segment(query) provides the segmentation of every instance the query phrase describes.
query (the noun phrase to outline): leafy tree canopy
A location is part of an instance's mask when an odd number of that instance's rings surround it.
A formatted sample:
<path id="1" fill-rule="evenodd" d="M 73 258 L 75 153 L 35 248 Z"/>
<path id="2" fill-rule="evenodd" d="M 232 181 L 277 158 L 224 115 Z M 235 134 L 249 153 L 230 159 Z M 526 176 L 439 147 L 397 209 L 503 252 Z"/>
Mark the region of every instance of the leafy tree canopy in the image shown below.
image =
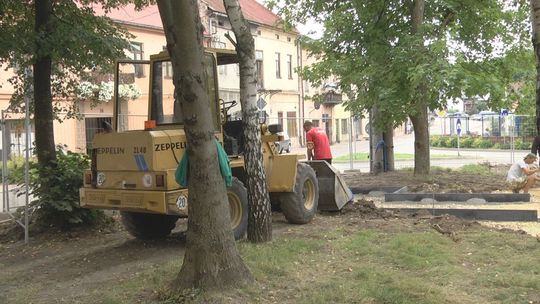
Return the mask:
<path id="1" fill-rule="evenodd" d="M 21 105 L 25 84 L 23 67 L 32 66 L 37 55 L 50 55 L 53 63 L 51 82 L 54 111 L 74 114 L 74 105 L 64 100 L 69 97 L 74 95 L 78 82 L 87 77 L 87 73 L 98 69 L 106 71 L 113 67 L 112 63 L 115 59 L 125 57 L 124 52 L 128 45 L 128 40 L 132 37 L 127 31 L 107 17 L 94 15 L 94 8 L 100 6 L 106 11 L 130 3 L 134 3 L 137 9 L 148 4 L 150 0 L 104 0 L 52 1 L 52 16 L 48 25 L 51 30 L 48 35 L 39 35 L 34 26 L 35 22 L 34 0 L 2 0 L 0 4 L 0 51 L 0 64 L 5 69 L 14 68 L 15 74 L 8 81 L 16 88 L 11 100 L 11 106 L 15 110 Z M 35 48 L 39 41 L 40 49 Z"/>
<path id="2" fill-rule="evenodd" d="M 418 94 L 426 94 L 430 109 L 445 108 L 448 100 L 478 96 L 487 96 L 489 105 L 493 107 L 508 107 L 516 97 L 523 98 L 530 91 L 525 83 L 534 71 L 532 51 L 530 47 L 528 25 L 528 3 L 524 0 L 509 1 L 495 0 L 442 0 L 426 1 L 422 26 L 416 34 L 411 29 L 411 12 L 413 1 L 388 0 L 327 1 L 321 0 L 286 0 L 278 2 L 271 0 L 270 5 L 278 6 L 282 16 L 292 25 L 304 22 L 310 18 L 324 25 L 324 33 L 320 39 L 304 39 L 303 44 L 318 61 L 302 71 L 304 77 L 315 85 L 319 85 L 332 76 L 338 76 L 340 88 L 351 98 L 345 105 L 353 112 L 362 113 L 376 104 L 383 114 L 384 121 L 379 121 L 378 125 L 401 122 L 416 111 L 415 103 L 419 98 Z M 426 92 L 418 91 L 421 83 Z M 524 83 L 517 90 L 516 83 Z"/>

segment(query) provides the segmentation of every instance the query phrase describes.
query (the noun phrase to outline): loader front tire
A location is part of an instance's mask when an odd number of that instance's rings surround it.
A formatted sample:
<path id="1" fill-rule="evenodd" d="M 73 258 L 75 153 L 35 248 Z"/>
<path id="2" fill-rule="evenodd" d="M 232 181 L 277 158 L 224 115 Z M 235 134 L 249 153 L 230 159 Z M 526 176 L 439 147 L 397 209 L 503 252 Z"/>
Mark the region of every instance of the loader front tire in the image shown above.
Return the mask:
<path id="1" fill-rule="evenodd" d="M 305 224 L 310 222 L 313 218 L 317 210 L 319 197 L 319 190 L 318 183 L 315 172 L 309 165 L 300 163 L 297 166 L 297 173 L 293 192 L 287 193 L 281 193 L 279 198 L 280 202 L 280 206 L 285 217 L 289 223 L 296 224 Z"/>
<path id="2" fill-rule="evenodd" d="M 235 177 L 233 177 L 232 186 L 227 188 L 227 192 L 231 222 L 231 224 L 234 235 L 235 241 L 243 238 L 247 230 L 248 222 L 248 205 L 247 190 L 241 181 Z"/>
<path id="3" fill-rule="evenodd" d="M 159 214 L 142 213 L 122 211 L 121 214 L 121 220 L 126 230 L 133 236 L 139 239 L 143 239 L 147 240 L 152 239 L 159 239 L 168 236 L 175 227 L 178 219 L 178 216 Z"/>

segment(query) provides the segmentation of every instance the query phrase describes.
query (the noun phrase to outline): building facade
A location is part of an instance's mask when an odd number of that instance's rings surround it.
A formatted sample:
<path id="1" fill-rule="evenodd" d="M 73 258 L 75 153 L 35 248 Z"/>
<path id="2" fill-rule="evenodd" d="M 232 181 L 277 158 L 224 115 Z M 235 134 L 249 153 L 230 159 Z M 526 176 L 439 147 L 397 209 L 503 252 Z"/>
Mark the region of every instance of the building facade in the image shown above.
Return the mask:
<path id="1" fill-rule="evenodd" d="M 363 135 L 363 121 L 353 120 L 341 104 L 343 100 L 342 95 L 330 83 L 323 88 L 313 88 L 299 77 L 297 70 L 312 62 L 298 43 L 299 33 L 295 31 L 286 31 L 281 28 L 279 17 L 255 0 L 240 0 L 241 7 L 248 22 L 255 41 L 258 88 L 258 104 L 261 118 L 269 124 L 281 124 L 295 146 L 304 143 L 302 126 L 304 120 L 311 120 L 326 131 L 332 143 L 346 141 L 353 127 L 356 139 Z M 133 36 L 130 47 L 126 52 L 126 58 L 137 60 L 148 60 L 150 55 L 159 53 L 165 49 L 166 43 L 159 13 L 157 6 L 150 6 L 138 12 L 130 5 L 105 14 L 113 20 L 127 29 Z M 71 151 L 86 152 L 91 146 L 93 135 L 99 131 L 103 122 L 111 122 L 113 113 L 112 102 L 102 102 L 98 104 L 83 100 L 79 100 L 79 107 L 82 119 L 64 119 L 62 123 L 55 121 L 55 140 L 57 144 L 67 145 Z M 121 66 L 121 74 L 126 85 L 136 86 L 141 94 L 132 100 L 123 101 L 121 108 L 125 129 L 142 129 L 147 116 L 146 101 L 148 97 L 149 70 L 147 66 L 127 64 Z M 206 47 L 234 49 L 234 45 L 227 37 L 235 38 L 221 0 L 199 0 L 201 20 L 205 29 L 204 36 Z M 225 101 L 239 101 L 239 70 L 237 65 L 219 66 L 218 73 L 220 86 L 219 95 Z M 21 136 L 21 117 L 13 115 L 9 118 L 7 114 L 4 128 L 8 134 L 9 145 L 16 153 L 17 145 L 24 146 L 24 136 Z M 13 89 L 6 80 L 10 75 L 9 71 L 0 75 L 0 108 L 6 109 Z M 322 90 L 328 95 L 320 105 L 315 103 L 308 97 Z M 239 105 L 229 111 L 232 119 L 241 119 Z M 164 67 L 164 78 L 172 78 L 172 67 Z M 96 14 L 105 15 L 103 11 L 96 8 Z"/>

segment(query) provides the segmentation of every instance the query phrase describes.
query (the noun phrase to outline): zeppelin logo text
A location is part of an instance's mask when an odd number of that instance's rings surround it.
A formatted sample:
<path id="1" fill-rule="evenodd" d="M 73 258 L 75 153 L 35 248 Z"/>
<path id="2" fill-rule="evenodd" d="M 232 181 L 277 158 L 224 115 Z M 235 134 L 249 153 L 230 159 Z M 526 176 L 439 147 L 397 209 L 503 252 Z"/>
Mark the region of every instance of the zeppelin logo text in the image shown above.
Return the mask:
<path id="1" fill-rule="evenodd" d="M 177 142 L 173 143 L 168 143 L 158 144 L 154 144 L 154 151 L 164 151 L 172 149 L 185 149 L 186 147 L 186 142 Z"/>
<path id="2" fill-rule="evenodd" d="M 125 153 L 125 149 L 121 147 L 105 147 L 101 148 L 95 148 L 95 152 L 98 154 L 123 154 Z"/>

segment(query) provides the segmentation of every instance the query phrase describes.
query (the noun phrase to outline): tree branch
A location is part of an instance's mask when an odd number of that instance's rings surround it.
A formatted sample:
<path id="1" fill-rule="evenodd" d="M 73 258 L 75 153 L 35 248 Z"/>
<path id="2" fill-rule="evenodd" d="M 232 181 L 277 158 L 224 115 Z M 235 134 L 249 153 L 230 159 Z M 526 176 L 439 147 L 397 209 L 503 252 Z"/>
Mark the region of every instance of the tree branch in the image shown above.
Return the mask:
<path id="1" fill-rule="evenodd" d="M 232 36 L 229 36 L 231 35 L 227 32 L 226 34 L 225 32 L 225 37 L 232 43 L 236 50 L 237 49 L 238 51 L 238 46 L 236 42 L 233 40 Z"/>

